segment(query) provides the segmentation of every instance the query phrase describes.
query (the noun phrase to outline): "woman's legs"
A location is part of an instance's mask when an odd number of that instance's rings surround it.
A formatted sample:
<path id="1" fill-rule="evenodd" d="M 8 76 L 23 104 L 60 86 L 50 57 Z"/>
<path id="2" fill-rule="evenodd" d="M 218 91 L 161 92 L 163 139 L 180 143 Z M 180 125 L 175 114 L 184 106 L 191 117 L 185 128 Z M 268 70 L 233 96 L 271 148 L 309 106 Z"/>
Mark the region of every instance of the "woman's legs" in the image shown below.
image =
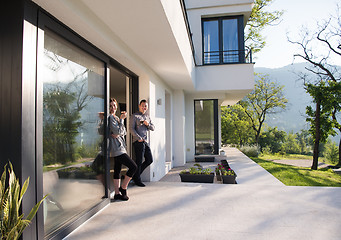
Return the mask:
<path id="1" fill-rule="evenodd" d="M 121 192 L 122 196 L 121 200 L 127 200 L 129 199 L 126 192 L 128 184 L 135 172 L 137 167 L 134 161 L 126 154 L 123 154 L 116 157 L 115 156 L 114 176 L 114 182 L 115 196 Z M 120 180 L 119 176 L 121 169 L 122 164 L 123 164 L 128 167 L 128 170 L 122 182 L 121 187 L 119 187 L 120 185 Z"/>
<path id="2" fill-rule="evenodd" d="M 123 182 L 122 180 L 121 188 L 123 189 L 127 189 L 127 187 L 129 183 L 132 178 L 126 175 L 125 176 Z"/>
<path id="3" fill-rule="evenodd" d="M 118 194 L 119 194 L 120 180 L 121 179 L 114 179 L 114 189 L 115 195 Z"/>
<path id="4" fill-rule="evenodd" d="M 121 195 L 118 193 L 120 193 L 119 189 L 120 185 L 120 177 L 119 177 L 122 165 L 121 161 L 120 160 L 120 156 L 116 157 L 114 157 L 114 181 L 113 179 L 114 183 L 114 187 L 115 197 L 118 195 Z"/>

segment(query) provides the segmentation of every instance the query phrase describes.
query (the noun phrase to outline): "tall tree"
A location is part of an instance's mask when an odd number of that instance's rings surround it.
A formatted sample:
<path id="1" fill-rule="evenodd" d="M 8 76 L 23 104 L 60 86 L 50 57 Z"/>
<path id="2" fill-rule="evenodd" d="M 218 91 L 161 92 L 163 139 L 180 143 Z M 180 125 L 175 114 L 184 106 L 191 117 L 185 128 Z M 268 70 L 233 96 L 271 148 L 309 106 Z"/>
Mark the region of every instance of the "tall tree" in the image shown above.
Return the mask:
<path id="1" fill-rule="evenodd" d="M 267 11 L 267 7 L 275 0 L 254 0 L 254 6 L 252 10 L 251 14 L 246 26 L 245 39 L 246 45 L 251 49 L 254 54 L 258 52 L 266 45 L 265 38 L 261 34 L 265 27 L 275 25 L 279 23 L 280 19 L 283 14 L 283 11 Z"/>
<path id="2" fill-rule="evenodd" d="M 296 41 L 288 39 L 288 41 L 298 46 L 300 50 L 293 56 L 303 59 L 311 65 L 305 69 L 314 74 L 315 78 L 309 80 L 307 75 L 299 72 L 299 76 L 305 83 L 307 91 L 313 98 L 316 105 L 315 111 L 310 111 L 308 107 L 307 111 L 309 116 L 309 112 L 315 116 L 314 123 L 314 131 L 315 142 L 312 169 L 317 169 L 318 153 L 318 147 L 321 130 L 326 127 L 321 125 L 328 122 L 324 121 L 321 121 L 321 116 L 330 117 L 331 124 L 341 133 L 341 125 L 337 115 L 341 110 L 341 78 L 340 67 L 338 67 L 333 64 L 336 59 L 341 57 L 341 23 L 340 8 L 338 5 L 336 13 L 328 19 L 317 23 L 317 27 L 313 30 L 302 27 L 301 35 L 300 39 Z M 339 147 L 339 161 L 338 165 L 341 166 L 341 140 L 340 138 Z M 319 111 L 323 110 L 322 116 Z M 334 132 L 329 131 L 330 134 Z"/>
<path id="3" fill-rule="evenodd" d="M 258 74 L 259 79 L 257 81 L 255 86 L 255 90 L 249 94 L 242 100 L 238 103 L 243 107 L 245 113 L 248 117 L 251 123 L 251 126 L 254 131 L 255 137 L 255 143 L 258 144 L 261 131 L 265 120 L 267 115 L 277 113 L 285 109 L 288 101 L 284 96 L 283 91 L 284 86 L 281 86 L 274 82 L 270 81 L 267 75 L 262 75 Z"/>

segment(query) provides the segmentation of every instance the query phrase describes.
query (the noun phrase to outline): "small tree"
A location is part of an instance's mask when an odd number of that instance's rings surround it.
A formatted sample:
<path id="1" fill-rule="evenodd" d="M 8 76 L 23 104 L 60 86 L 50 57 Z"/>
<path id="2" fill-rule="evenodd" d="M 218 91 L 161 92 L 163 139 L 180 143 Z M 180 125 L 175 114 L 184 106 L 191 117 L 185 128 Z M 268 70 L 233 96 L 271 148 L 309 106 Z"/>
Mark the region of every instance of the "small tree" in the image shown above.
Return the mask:
<path id="1" fill-rule="evenodd" d="M 239 103 L 243 108 L 245 113 L 248 117 L 251 123 L 251 126 L 254 131 L 255 141 L 257 145 L 259 142 L 259 137 L 265 120 L 268 114 L 274 114 L 285 109 L 288 101 L 284 96 L 283 91 L 284 86 L 281 86 L 269 80 L 267 75 L 262 75 L 258 74 L 259 78 L 255 86 L 255 90 L 249 94 Z"/>
<path id="2" fill-rule="evenodd" d="M 329 104 L 331 92 L 330 88 L 327 86 L 325 86 L 325 82 L 321 81 L 318 85 L 306 84 L 306 89 L 308 93 L 312 96 L 316 106 L 315 111 L 311 106 L 307 106 L 306 111 L 307 117 L 306 121 L 310 123 L 310 128 L 309 130 L 314 139 L 313 154 L 313 163 L 311 169 L 317 170 L 318 166 L 318 159 L 319 155 L 320 143 L 325 143 L 327 140 L 329 135 L 335 135 L 335 131 L 333 130 L 334 122 L 331 118 L 331 109 L 332 105 Z"/>

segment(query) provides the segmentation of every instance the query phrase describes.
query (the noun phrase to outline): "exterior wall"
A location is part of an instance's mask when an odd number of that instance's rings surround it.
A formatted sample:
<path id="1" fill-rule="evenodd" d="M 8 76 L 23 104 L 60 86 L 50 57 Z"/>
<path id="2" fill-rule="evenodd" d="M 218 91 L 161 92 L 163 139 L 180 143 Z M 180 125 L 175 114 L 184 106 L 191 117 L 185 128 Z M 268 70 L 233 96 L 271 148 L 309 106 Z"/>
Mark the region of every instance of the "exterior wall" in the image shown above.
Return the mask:
<path id="1" fill-rule="evenodd" d="M 177 1 L 178 3 L 175 3 L 175 1 L 161 0 L 165 13 L 167 16 L 170 26 L 172 29 L 174 37 L 177 42 L 185 64 L 190 75 L 192 80 L 192 84 L 195 85 L 195 74 L 194 70 L 195 66 L 190 45 L 190 40 L 187 34 L 186 26 L 184 23 L 184 19 L 182 10 L 180 4 L 178 4 L 181 1 Z"/>
<path id="2" fill-rule="evenodd" d="M 195 152 L 195 135 L 194 116 L 194 100 L 195 98 L 191 95 L 186 95 L 185 101 L 186 111 L 186 117 L 185 115 L 186 121 L 186 128 L 185 126 L 186 134 L 186 162 L 189 162 L 194 160 Z"/>
<path id="3" fill-rule="evenodd" d="M 196 68 L 197 74 L 196 73 L 197 86 L 197 90 L 200 91 L 229 90 L 227 91 L 236 90 L 252 90 L 254 86 L 254 80 L 253 64 L 230 64 L 226 65 L 221 65 L 201 66 Z"/>
<path id="4" fill-rule="evenodd" d="M 153 162 L 150 167 L 145 170 L 142 175 L 142 180 L 147 181 L 157 181 L 161 179 L 166 173 L 166 167 L 165 169 L 166 159 L 166 117 L 170 112 L 166 113 L 166 107 L 165 103 L 166 99 L 166 91 L 171 92 L 170 88 L 164 84 L 164 82 L 154 75 L 152 75 L 147 78 L 143 78 L 142 81 L 140 79 L 140 100 L 144 98 L 148 100 L 149 104 L 149 113 L 152 120 L 155 126 L 155 130 L 150 132 L 149 143 L 152 151 L 153 157 Z M 145 85 L 149 86 L 147 90 Z M 171 110 L 169 115 L 171 117 Z"/>
<path id="5" fill-rule="evenodd" d="M 186 130 L 185 132 L 186 127 L 185 123 L 186 115 L 185 97 L 185 93 L 181 90 L 177 90 L 173 92 L 173 104 L 174 108 L 173 115 L 173 130 L 174 128 L 173 135 L 173 145 L 174 157 L 174 161 L 173 163 L 175 167 L 178 166 L 183 166 L 186 162 L 186 152 L 185 154 L 186 148 L 186 140 L 185 136 L 189 137 L 192 135 L 185 135 Z"/>

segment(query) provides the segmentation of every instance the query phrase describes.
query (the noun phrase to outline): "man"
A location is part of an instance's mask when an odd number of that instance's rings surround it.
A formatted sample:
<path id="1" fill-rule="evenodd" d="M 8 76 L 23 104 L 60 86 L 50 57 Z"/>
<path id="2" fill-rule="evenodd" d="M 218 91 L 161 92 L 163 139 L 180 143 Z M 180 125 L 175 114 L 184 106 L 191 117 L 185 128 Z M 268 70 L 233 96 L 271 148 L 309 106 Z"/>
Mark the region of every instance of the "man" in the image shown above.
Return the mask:
<path id="1" fill-rule="evenodd" d="M 147 135 L 149 130 L 154 131 L 155 128 L 148 114 L 146 114 L 148 107 L 148 102 L 144 99 L 140 101 L 139 107 L 139 111 L 133 114 L 130 119 L 130 129 L 133 136 L 133 143 L 135 151 L 135 155 L 137 167 L 137 169 L 133 178 L 134 181 L 137 186 L 143 187 L 146 186 L 142 183 L 140 174 L 153 162 L 152 154 L 148 143 L 147 142 Z M 142 160 L 144 156 L 144 161 Z"/>

